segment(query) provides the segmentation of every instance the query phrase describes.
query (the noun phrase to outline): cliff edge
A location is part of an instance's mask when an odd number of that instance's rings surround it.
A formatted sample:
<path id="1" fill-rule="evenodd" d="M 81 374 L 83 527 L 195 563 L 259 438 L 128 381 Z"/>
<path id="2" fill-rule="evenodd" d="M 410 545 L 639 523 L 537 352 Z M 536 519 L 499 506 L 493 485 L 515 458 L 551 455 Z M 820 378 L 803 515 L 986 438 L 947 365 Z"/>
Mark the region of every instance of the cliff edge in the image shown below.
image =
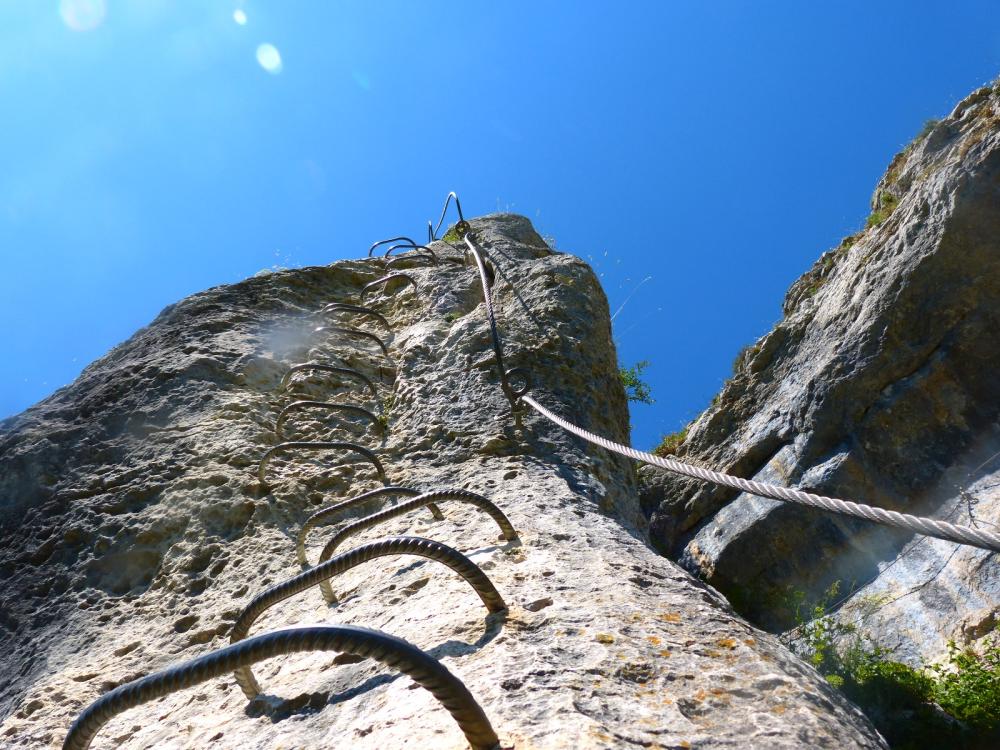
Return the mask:
<path id="1" fill-rule="evenodd" d="M 432 537 L 465 552 L 490 577 L 508 603 L 507 613 L 489 616 L 465 582 L 435 562 L 382 558 L 333 579 L 340 603 L 327 606 L 314 588 L 268 611 L 252 632 L 313 623 L 357 624 L 401 636 L 440 659 L 474 694 L 507 748 L 722 747 L 884 747 L 883 740 L 856 708 L 771 635 L 744 622 L 718 593 L 649 548 L 643 540 L 633 465 L 579 442 L 531 413 L 517 426 L 498 384 L 477 273 L 450 244 L 434 243 L 439 262 L 400 261 L 417 285 L 378 291 L 367 299 L 386 319 L 391 330 L 322 309 L 327 302 L 357 302 L 362 287 L 386 272 L 378 258 L 274 273 L 197 294 L 164 311 L 151 325 L 87 368 L 76 382 L 3 425 L 0 440 L 0 623 L 6 645 L 0 657 L 0 737 L 6 748 L 58 747 L 77 712 L 113 686 L 224 646 L 240 610 L 261 588 L 298 574 L 294 540 L 304 520 L 317 508 L 381 486 L 373 466 L 322 453 L 281 455 L 269 465 L 266 487 L 255 476 L 259 457 L 276 444 L 275 419 L 294 399 L 339 400 L 368 407 L 379 423 L 303 410 L 286 422 L 286 439 L 357 441 L 377 454 L 389 483 L 421 489 L 462 488 L 484 494 L 505 512 L 520 535 L 518 541 L 499 540 L 493 519 L 461 503 L 442 503 L 439 521 L 424 508 L 352 538 L 352 544 L 403 533 Z M 274 658 L 256 668 L 265 694 L 249 704 L 230 678 L 214 680 L 122 714 L 102 729 L 93 747 L 243 747 L 457 748 L 467 746 L 457 726 L 431 695 L 391 671 L 327 653 Z M 472 230 L 490 257 L 497 306 L 512 365 L 531 368 L 537 397 L 576 422 L 613 439 L 627 440 L 627 410 L 611 339 L 607 302 L 593 272 L 578 258 L 549 250 L 524 218 L 503 214 L 472 221 Z M 296 363 L 317 361 L 355 369 L 371 379 L 377 398 L 336 372 L 297 371 L 285 391 L 279 383 Z M 379 333 L 388 349 L 339 331 L 346 322 Z M 311 533 L 306 552 L 312 561 L 333 532 L 328 527 Z"/>
<path id="2" fill-rule="evenodd" d="M 1000 85 L 977 89 L 896 156 L 876 188 L 867 227 L 822 256 L 787 292 L 782 321 L 738 356 L 733 375 L 712 405 L 690 426 L 677 457 L 773 483 L 992 530 L 1000 526 L 1000 380 L 996 376 L 1000 338 Z M 654 545 L 727 595 L 739 611 L 766 628 L 778 631 L 795 623 L 788 595 L 798 591 L 814 602 L 839 589 L 838 616 L 900 659 L 915 664 L 943 657 L 950 639 L 965 645 L 985 636 L 997 624 L 1000 564 L 995 554 L 700 484 L 647 467 L 642 470 L 642 500 Z"/>

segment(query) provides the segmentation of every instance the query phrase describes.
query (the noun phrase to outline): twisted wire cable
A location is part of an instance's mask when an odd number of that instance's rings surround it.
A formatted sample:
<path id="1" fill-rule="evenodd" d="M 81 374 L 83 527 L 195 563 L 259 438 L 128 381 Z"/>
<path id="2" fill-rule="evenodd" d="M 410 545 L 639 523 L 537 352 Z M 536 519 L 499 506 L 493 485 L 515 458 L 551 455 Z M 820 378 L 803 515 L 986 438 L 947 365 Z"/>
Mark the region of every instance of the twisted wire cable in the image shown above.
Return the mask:
<path id="1" fill-rule="evenodd" d="M 464 236 L 465 243 L 472 254 L 477 266 L 483 291 L 485 307 L 490 328 L 492 343 L 500 376 L 501 386 L 505 395 L 514 407 L 516 399 L 508 381 L 508 375 L 504 362 L 502 342 L 497 324 L 490 286 L 483 259 L 478 247 L 474 244 L 468 232 Z"/>
<path id="2" fill-rule="evenodd" d="M 373 341 L 378 345 L 385 356 L 388 357 L 388 350 L 387 346 L 379 336 L 373 333 L 350 327 L 332 326 L 322 326 L 315 329 L 315 333 L 337 333 Z"/>
<path id="3" fill-rule="evenodd" d="M 317 314 L 331 313 L 336 312 L 350 312 L 371 317 L 378 321 L 388 330 L 392 330 L 391 326 L 385 317 L 373 309 L 363 306 L 339 302 L 334 302 L 323 307 Z"/>
<path id="4" fill-rule="evenodd" d="M 517 534 L 514 528 L 503 512 L 487 498 L 466 490 L 440 490 L 425 493 L 392 507 L 365 517 L 346 526 L 334 535 L 322 550 L 319 560 L 319 565 L 330 559 L 338 546 L 351 536 L 426 505 L 446 500 L 453 500 L 469 504 L 487 513 L 498 525 L 505 540 L 510 541 L 517 539 Z M 320 583 L 320 588 L 325 600 L 329 603 L 336 603 L 336 597 L 329 582 L 325 580 Z"/>
<path id="5" fill-rule="evenodd" d="M 1000 534 L 853 502 L 745 479 L 706 469 L 673 459 L 666 459 L 619 444 L 597 435 L 559 417 L 544 407 L 527 394 L 530 386 L 526 373 L 519 368 L 508 371 L 504 370 L 501 340 L 498 331 L 488 280 L 479 250 L 467 231 L 463 239 L 478 264 L 488 320 L 504 391 L 514 405 L 519 398 L 543 416 L 568 431 L 594 444 L 627 457 L 677 473 L 764 497 L 800 504 L 828 511 L 860 518 L 924 535 L 994 551 L 1000 551 Z M 522 388 L 512 389 L 508 380 L 515 373 L 526 380 Z"/>
<path id="6" fill-rule="evenodd" d="M 369 421 L 377 430 L 383 431 L 382 423 L 374 413 L 362 407 L 347 404 L 310 400 L 300 400 L 292 403 L 282 409 L 278 415 L 275 426 L 275 432 L 278 437 L 282 438 L 283 427 L 290 413 L 310 408 L 316 408 L 342 412 L 363 417 Z"/>
<path id="7" fill-rule="evenodd" d="M 418 290 L 418 286 L 413 278 L 407 274 L 399 272 L 395 272 L 382 277 L 365 285 L 362 289 L 360 294 L 359 301 L 363 302 L 366 295 L 371 289 L 380 284 L 386 284 L 395 279 L 402 279 L 409 282 L 413 287 L 415 291 Z"/>
<path id="8" fill-rule="evenodd" d="M 370 390 L 373 396 L 378 397 L 378 393 L 374 384 L 369 378 L 360 372 L 352 368 L 335 366 L 322 363 L 309 362 L 298 364 L 293 366 L 286 372 L 281 381 L 279 387 L 282 389 L 287 389 L 292 375 L 297 372 L 312 370 L 337 374 L 354 378 L 364 383 Z"/>
<path id="9" fill-rule="evenodd" d="M 468 228 L 468 224 L 464 218 L 459 199 L 455 191 L 451 191 L 446 198 L 437 226 L 432 231 L 429 224 L 429 237 L 430 241 L 435 241 L 443 223 L 448 208 L 451 201 L 454 200 L 459 218 L 456 228 L 461 235 Z"/>
<path id="10" fill-rule="evenodd" d="M 402 496 L 413 497 L 420 495 L 422 491 L 404 486 L 386 486 L 360 495 L 345 501 L 320 509 L 307 518 L 297 536 L 296 549 L 297 561 L 302 565 L 308 567 L 308 562 L 305 549 L 305 541 L 309 532 L 318 526 L 330 523 L 336 518 L 347 511 L 366 504 L 380 497 Z M 436 520 L 443 520 L 444 516 L 436 504 L 430 502 L 427 506 Z"/>
<path id="11" fill-rule="evenodd" d="M 341 554 L 292 578 L 270 587 L 253 598 L 243 610 L 233 627 L 230 640 L 233 644 L 245 638 L 256 620 L 266 611 L 280 602 L 361 564 L 380 557 L 403 555 L 421 556 L 446 565 L 463 578 L 476 592 L 491 614 L 507 609 L 504 600 L 490 580 L 478 566 L 461 553 L 437 541 L 416 537 L 395 537 L 363 545 Z M 248 699 L 252 700 L 261 693 L 261 688 L 249 665 L 235 669 L 234 677 Z"/>
<path id="12" fill-rule="evenodd" d="M 374 250 L 382 245 L 398 242 L 405 242 L 410 244 L 416 246 L 415 241 L 408 237 L 401 236 L 391 238 L 378 241 L 371 246 L 368 251 L 368 257 L 372 257 Z"/>
<path id="13" fill-rule="evenodd" d="M 845 500 L 818 495 L 798 490 L 745 479 L 691 465 L 674 459 L 664 458 L 619 444 L 590 432 L 560 417 L 544 407 L 528 394 L 520 398 L 543 416 L 568 431 L 596 445 L 629 458 L 656 466 L 672 472 L 721 485 L 759 496 L 805 505 L 827 511 L 860 518 L 924 535 L 994 551 L 1000 551 L 1000 534 L 923 517 L 906 514 Z"/>
<path id="14" fill-rule="evenodd" d="M 348 442 L 318 441 L 291 441 L 280 443 L 267 450 L 260 460 L 258 471 L 258 477 L 260 484 L 264 487 L 268 486 L 264 476 L 268 462 L 275 454 L 292 449 L 348 450 L 359 454 L 375 466 L 380 480 L 384 485 L 387 481 L 383 465 L 372 451 L 362 446 Z"/>
<path id="15" fill-rule="evenodd" d="M 282 630 L 257 636 L 122 685 L 98 698 L 80 714 L 71 727 L 63 743 L 63 750 L 87 750 L 101 727 L 118 714 L 153 700 L 193 686 L 257 662 L 276 656 L 309 651 L 333 651 L 373 659 L 408 676 L 432 694 L 450 713 L 472 747 L 478 750 L 497 750 L 500 742 L 487 717 L 465 685 L 437 660 L 403 639 L 374 630 L 353 626 L 318 626 Z"/>

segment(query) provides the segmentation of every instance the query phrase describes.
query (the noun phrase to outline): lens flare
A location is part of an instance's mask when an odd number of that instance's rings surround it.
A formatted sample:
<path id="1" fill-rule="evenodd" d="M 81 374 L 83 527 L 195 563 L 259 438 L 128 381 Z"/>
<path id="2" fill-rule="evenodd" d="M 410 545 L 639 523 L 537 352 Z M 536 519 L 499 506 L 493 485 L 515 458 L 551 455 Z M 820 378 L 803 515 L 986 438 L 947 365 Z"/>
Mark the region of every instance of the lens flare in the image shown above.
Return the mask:
<path id="1" fill-rule="evenodd" d="M 104 20 L 107 10 L 105 0 L 61 0 L 59 7 L 60 16 L 68 28 L 74 31 L 81 32 L 95 30 Z"/>
<path id="2" fill-rule="evenodd" d="M 281 72 L 282 68 L 282 62 L 280 54 L 276 47 L 269 43 L 264 43 L 259 45 L 256 51 L 256 57 L 258 62 L 264 70 L 272 74 L 277 74 Z"/>
<path id="3" fill-rule="evenodd" d="M 247 16 L 245 12 L 241 9 L 236 9 L 233 13 L 233 18 L 235 22 L 239 25 L 244 26 L 247 22 Z"/>

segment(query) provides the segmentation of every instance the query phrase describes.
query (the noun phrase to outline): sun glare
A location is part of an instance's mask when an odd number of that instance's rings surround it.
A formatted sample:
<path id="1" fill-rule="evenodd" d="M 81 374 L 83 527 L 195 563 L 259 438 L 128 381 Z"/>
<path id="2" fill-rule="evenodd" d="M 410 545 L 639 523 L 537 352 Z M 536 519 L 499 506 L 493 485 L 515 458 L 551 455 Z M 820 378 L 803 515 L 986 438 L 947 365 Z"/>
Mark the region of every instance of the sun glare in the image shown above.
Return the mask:
<path id="1" fill-rule="evenodd" d="M 276 47 L 269 43 L 264 43 L 259 45 L 256 51 L 256 58 L 261 67 L 268 72 L 274 74 L 280 73 L 282 69 L 282 62 L 280 54 Z"/>
<path id="2" fill-rule="evenodd" d="M 90 31 L 97 28 L 104 20 L 107 10 L 105 0 L 61 0 L 59 7 L 60 16 L 68 28 L 74 31 L 81 32 Z"/>

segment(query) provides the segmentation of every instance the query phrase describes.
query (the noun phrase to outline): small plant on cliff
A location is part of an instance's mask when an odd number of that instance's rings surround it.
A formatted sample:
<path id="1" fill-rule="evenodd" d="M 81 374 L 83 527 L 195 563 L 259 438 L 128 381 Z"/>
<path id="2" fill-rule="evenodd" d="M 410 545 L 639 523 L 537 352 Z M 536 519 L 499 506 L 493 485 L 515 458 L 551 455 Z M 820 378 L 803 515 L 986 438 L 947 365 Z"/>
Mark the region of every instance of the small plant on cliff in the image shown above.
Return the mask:
<path id="1" fill-rule="evenodd" d="M 925 121 L 921 130 L 915 138 L 911 146 L 926 138 L 931 132 L 941 121 L 939 118 L 930 118 Z"/>
<path id="2" fill-rule="evenodd" d="M 455 226 L 449 228 L 445 234 L 440 238 L 444 241 L 452 243 L 461 243 L 463 238 L 457 231 Z"/>
<path id="3" fill-rule="evenodd" d="M 934 676 L 933 696 L 936 702 L 948 713 L 971 726 L 993 735 L 1000 734 L 1000 637 L 995 633 L 986 639 L 981 653 L 971 648 L 960 648 L 953 641 L 949 643 L 949 655 L 947 664 L 929 667 Z"/>
<path id="4" fill-rule="evenodd" d="M 949 658 L 945 664 L 912 667 L 892 659 L 890 650 L 874 645 L 859 633 L 856 625 L 835 619 L 829 611 L 841 588 L 837 581 L 816 602 L 808 605 L 803 592 L 793 592 L 788 603 L 799 625 L 784 636 L 794 651 L 811 663 L 832 685 L 840 689 L 866 713 L 895 750 L 930 747 L 985 748 L 1000 745 L 1000 637 L 991 636 L 980 651 L 949 644 Z M 862 608 L 862 621 L 886 602 L 883 598 L 869 598 Z"/>
<path id="5" fill-rule="evenodd" d="M 689 425 L 676 432 L 663 436 L 660 443 L 652 450 L 652 454 L 662 457 L 666 457 L 675 454 L 677 450 L 687 437 L 690 425 Z"/>
<path id="6" fill-rule="evenodd" d="M 641 379 L 642 372 L 650 365 L 649 361 L 642 360 L 631 367 L 619 366 L 619 375 L 628 401 L 646 404 L 653 404 L 654 400 L 651 396 L 651 390 L 648 384 Z"/>
<path id="7" fill-rule="evenodd" d="M 888 218 L 895 209 L 898 203 L 898 198 L 890 193 L 882 193 L 879 199 L 878 206 L 869 216 L 866 221 L 866 229 L 879 226 Z"/>
<path id="8" fill-rule="evenodd" d="M 744 364 L 755 356 L 760 350 L 760 343 L 755 343 L 746 345 L 740 349 L 733 362 L 732 367 L 732 374 L 735 376 L 740 374 Z"/>

